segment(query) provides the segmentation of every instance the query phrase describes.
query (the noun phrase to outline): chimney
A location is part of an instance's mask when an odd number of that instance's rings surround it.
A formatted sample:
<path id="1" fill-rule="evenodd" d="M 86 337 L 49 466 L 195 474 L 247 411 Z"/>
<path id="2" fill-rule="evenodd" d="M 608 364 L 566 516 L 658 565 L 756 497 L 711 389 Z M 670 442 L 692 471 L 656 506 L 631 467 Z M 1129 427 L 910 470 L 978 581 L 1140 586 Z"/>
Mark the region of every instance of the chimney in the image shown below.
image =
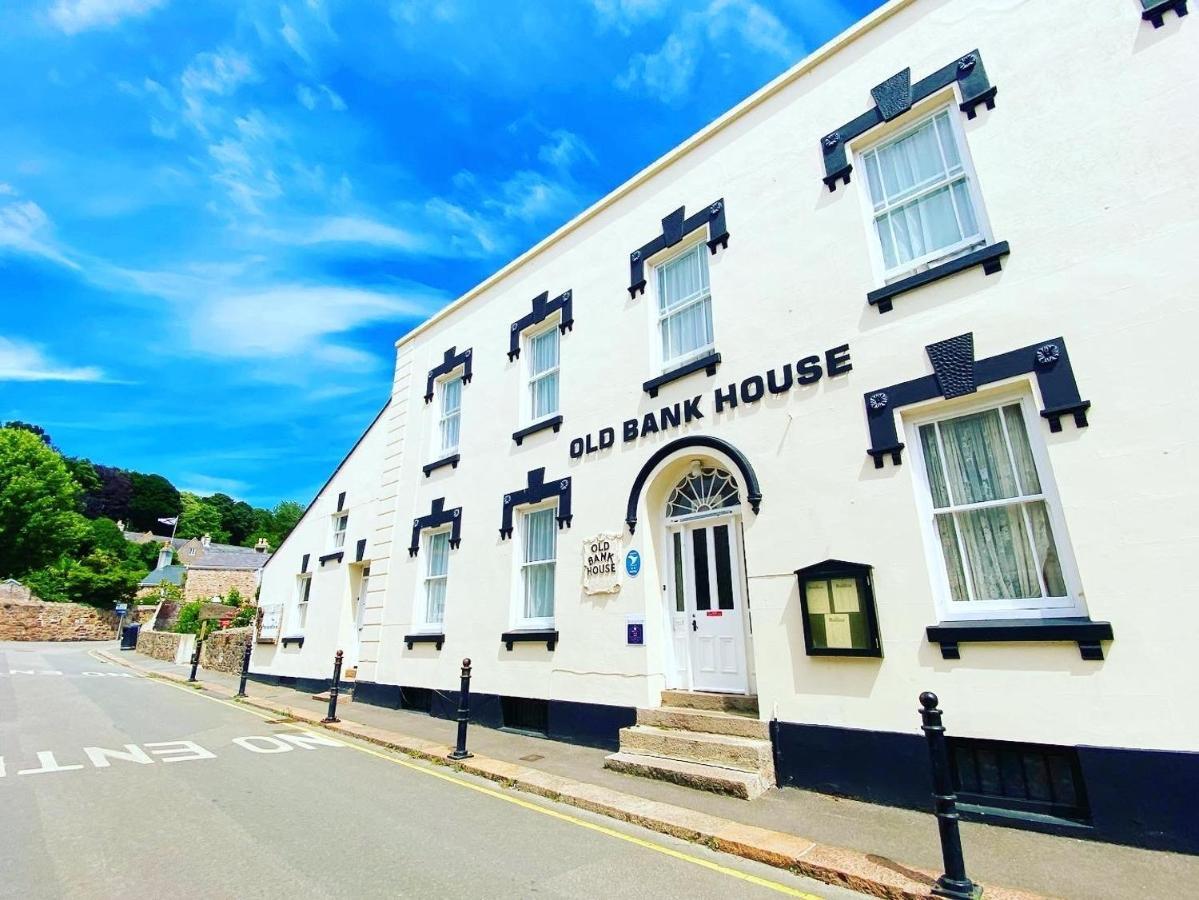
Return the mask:
<path id="1" fill-rule="evenodd" d="M 126 529 L 126 523 L 122 520 L 118 520 L 116 524 L 119 530 L 124 533 Z"/>
<path id="2" fill-rule="evenodd" d="M 260 537 L 256 543 L 254 550 L 260 553 L 266 553 L 270 548 L 269 543 L 265 537 Z"/>
<path id="3" fill-rule="evenodd" d="M 201 538 L 201 543 L 203 547 L 207 549 L 210 545 L 211 541 L 211 534 L 205 533 Z"/>
<path id="4" fill-rule="evenodd" d="M 158 556 L 157 569 L 161 569 L 171 564 L 173 556 L 173 549 L 170 541 L 168 540 L 161 545 Z"/>

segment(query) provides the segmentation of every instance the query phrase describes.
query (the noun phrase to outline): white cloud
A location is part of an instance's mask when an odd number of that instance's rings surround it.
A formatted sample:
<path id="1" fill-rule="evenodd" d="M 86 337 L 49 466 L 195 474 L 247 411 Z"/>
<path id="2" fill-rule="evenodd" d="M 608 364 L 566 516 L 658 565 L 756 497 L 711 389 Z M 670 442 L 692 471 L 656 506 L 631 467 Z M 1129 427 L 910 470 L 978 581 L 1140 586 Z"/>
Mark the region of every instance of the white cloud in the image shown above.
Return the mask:
<path id="1" fill-rule="evenodd" d="M 295 18 L 290 8 L 285 5 L 280 7 L 280 15 L 282 23 L 280 34 L 291 49 L 299 56 L 306 61 L 310 60 L 309 54 L 299 30 L 298 30 Z"/>
<path id="2" fill-rule="evenodd" d="M 49 217 L 39 205 L 30 200 L 17 200 L 0 206 L 0 252 L 6 249 L 21 253 L 43 257 L 61 265 L 78 270 L 78 264 L 67 258 L 54 241 L 51 233 L 53 229 Z M 9 186 L 9 190 L 1 193 L 16 194 Z"/>
<path id="3" fill-rule="evenodd" d="M 296 96 L 298 101 L 306 108 L 310 110 L 315 110 L 317 103 L 317 95 L 311 88 L 303 84 L 299 84 L 296 89 Z"/>
<path id="4" fill-rule="evenodd" d="M 421 251 L 428 243 L 418 235 L 373 219 L 362 217 L 345 216 L 329 218 L 319 222 L 306 234 L 300 236 L 301 242 L 307 244 L 336 243 L 353 243 L 387 247 L 413 252 Z"/>
<path id="5" fill-rule="evenodd" d="M 212 99 L 231 95 L 244 83 L 256 77 L 255 69 L 249 59 L 239 52 L 226 48 L 218 51 L 197 54 L 183 72 L 180 79 L 182 98 L 188 120 L 201 134 L 205 134 L 212 119 L 219 118 L 219 111 L 211 108 Z"/>
<path id="6" fill-rule="evenodd" d="M 327 103 L 329 108 L 335 111 L 344 111 L 347 107 L 342 97 L 326 85 L 320 84 L 315 89 L 305 84 L 297 84 L 296 91 L 297 100 L 306 108 L 311 111 L 316 109 L 322 100 Z"/>
<path id="7" fill-rule="evenodd" d="M 567 169 L 583 158 L 596 163 L 596 157 L 584 140 L 578 135 L 566 129 L 557 129 L 550 133 L 550 140 L 538 149 L 538 159 L 558 169 Z"/>
<path id="8" fill-rule="evenodd" d="M 230 495 L 236 499 L 240 499 L 240 495 L 252 487 L 249 483 L 241 480 L 191 473 L 180 476 L 180 480 L 187 486 L 178 488 L 180 490 L 206 497 L 218 492 Z"/>
<path id="9" fill-rule="evenodd" d="M 40 347 L 31 343 L 14 340 L 0 336 L 0 381 L 52 381 L 75 382 L 101 382 L 107 380 L 101 369 L 92 366 L 78 367 L 67 366 L 49 359 Z"/>
<path id="10" fill-rule="evenodd" d="M 50 19 L 65 33 L 74 34 L 91 29 L 110 27 L 129 17 L 141 16 L 165 4 L 166 0 L 58 0 L 49 11 Z"/>
<path id="11" fill-rule="evenodd" d="M 634 55 L 626 72 L 616 80 L 616 85 L 622 89 L 628 90 L 638 85 L 643 86 L 646 92 L 665 102 L 673 101 L 683 96 L 689 87 L 696 68 L 696 51 L 692 41 L 671 33 L 657 51 L 649 54 L 639 53 Z"/>

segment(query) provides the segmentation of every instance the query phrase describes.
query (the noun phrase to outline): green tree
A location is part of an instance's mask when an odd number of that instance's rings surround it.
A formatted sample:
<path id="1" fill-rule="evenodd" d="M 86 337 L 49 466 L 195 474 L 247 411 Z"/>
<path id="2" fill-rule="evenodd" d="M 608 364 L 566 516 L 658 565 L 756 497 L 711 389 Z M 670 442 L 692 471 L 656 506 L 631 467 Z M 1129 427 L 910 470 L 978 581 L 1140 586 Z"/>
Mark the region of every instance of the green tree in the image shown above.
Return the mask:
<path id="1" fill-rule="evenodd" d="M 78 561 L 64 556 L 51 565 L 28 574 L 25 580 L 29 588 L 41 599 L 53 602 L 74 602 L 109 608 L 120 602 L 129 602 L 133 600 L 139 583 L 146 573 L 139 568 L 133 568 L 121 557 L 97 548 Z"/>
<path id="2" fill-rule="evenodd" d="M 61 456 L 34 433 L 25 428 L 0 428 L 0 577 L 17 577 L 50 564 L 75 550 L 86 537 L 87 522 L 76 510 L 80 492 Z"/>
<path id="3" fill-rule="evenodd" d="M 140 531 L 153 530 L 158 524 L 158 519 L 177 516 L 181 511 L 181 500 L 178 490 L 162 475 L 131 472 L 130 477 L 132 493 L 128 508 L 129 520 L 134 529 Z"/>
<path id="4" fill-rule="evenodd" d="M 48 447 L 53 447 L 52 439 L 48 433 L 40 426 L 18 420 L 11 420 L 3 424 L 4 428 L 23 430 L 35 435 Z"/>
<path id="5" fill-rule="evenodd" d="M 88 521 L 88 534 L 84 542 L 85 546 L 89 551 L 99 549 L 121 559 L 130 559 L 129 549 L 137 546 L 126 539 L 124 535 L 114 522 L 110 519 L 104 517 Z"/>
<path id="6" fill-rule="evenodd" d="M 222 527 L 219 509 L 209 503 L 207 499 L 186 491 L 181 496 L 182 511 L 176 532 L 179 538 L 198 538 L 208 534 L 215 542 L 222 543 L 228 541 L 229 535 Z"/>
<path id="7" fill-rule="evenodd" d="M 81 489 L 81 496 L 79 502 L 79 511 L 86 514 L 87 498 L 98 494 L 101 490 L 103 485 L 100 477 L 96 469 L 89 460 L 78 457 L 64 457 L 64 461 L 72 476 Z"/>
<path id="8" fill-rule="evenodd" d="M 222 527 L 228 532 L 230 543 L 241 545 L 245 543 L 253 530 L 255 520 L 254 509 L 251 505 L 243 501 L 238 501 L 232 505 L 222 520 Z"/>
<path id="9" fill-rule="evenodd" d="M 201 623 L 199 617 L 203 602 L 198 600 L 183 604 L 179 610 L 179 614 L 172 631 L 182 633 L 199 634 Z"/>

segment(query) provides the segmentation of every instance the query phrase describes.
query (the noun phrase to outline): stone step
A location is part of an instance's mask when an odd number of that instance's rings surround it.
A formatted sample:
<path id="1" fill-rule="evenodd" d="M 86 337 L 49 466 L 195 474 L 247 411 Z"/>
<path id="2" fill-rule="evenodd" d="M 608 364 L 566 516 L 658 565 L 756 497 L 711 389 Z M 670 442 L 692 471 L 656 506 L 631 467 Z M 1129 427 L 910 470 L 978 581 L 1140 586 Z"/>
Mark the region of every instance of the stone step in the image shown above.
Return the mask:
<path id="1" fill-rule="evenodd" d="M 771 741 L 728 735 L 709 734 L 660 728 L 644 725 L 638 725 L 620 729 L 620 751 L 735 769 L 763 774 L 774 779 Z"/>
<path id="2" fill-rule="evenodd" d="M 637 710 L 637 724 L 653 726 L 658 728 L 715 734 L 733 735 L 764 740 L 769 740 L 769 723 L 745 715 L 712 710 L 702 710 L 674 707 L 660 707 L 651 709 L 643 708 Z"/>
<path id="3" fill-rule="evenodd" d="M 605 768 L 623 773 L 672 782 L 687 787 L 752 800 L 769 790 L 772 784 L 765 776 L 755 772 L 749 772 L 709 765 L 630 753 L 623 751 L 606 756 Z"/>
<path id="4" fill-rule="evenodd" d="M 352 692 L 352 683 L 349 684 L 342 682 L 339 688 L 339 695 L 338 700 L 339 704 L 343 702 L 349 703 L 353 701 Z M 331 699 L 330 690 L 311 695 L 313 699 L 327 702 Z"/>
<path id="5" fill-rule="evenodd" d="M 743 713 L 757 716 L 759 712 L 758 699 L 756 695 L 727 694 L 673 690 L 668 690 L 661 693 L 662 705 L 668 707 Z"/>

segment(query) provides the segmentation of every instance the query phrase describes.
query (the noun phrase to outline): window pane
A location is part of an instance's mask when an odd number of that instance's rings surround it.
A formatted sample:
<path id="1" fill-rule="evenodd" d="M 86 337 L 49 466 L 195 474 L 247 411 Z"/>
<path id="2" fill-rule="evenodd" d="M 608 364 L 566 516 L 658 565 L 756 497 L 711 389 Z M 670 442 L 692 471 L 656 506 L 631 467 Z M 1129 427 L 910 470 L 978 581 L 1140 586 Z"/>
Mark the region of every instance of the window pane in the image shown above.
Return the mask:
<path id="1" fill-rule="evenodd" d="M 444 382 L 442 396 L 442 411 L 444 415 L 457 411 L 460 407 L 462 384 L 461 378 L 456 378 L 451 380 Z"/>
<path id="2" fill-rule="evenodd" d="M 670 315 L 661 322 L 663 350 L 663 361 L 666 362 L 709 346 L 713 343 L 711 312 L 711 300 L 708 298 Z"/>
<path id="3" fill-rule="evenodd" d="M 425 620 L 426 624 L 438 624 L 443 623 L 447 581 L 443 576 L 439 578 L 432 578 L 426 581 L 426 603 Z"/>
<path id="4" fill-rule="evenodd" d="M 1039 494 L 1042 490 L 1032 455 L 1024 420 L 1019 405 L 1004 406 L 1003 412 L 1023 494 Z"/>
<path id="5" fill-rule="evenodd" d="M 524 614 L 526 618 L 551 618 L 554 613 L 554 586 L 555 564 L 551 562 L 526 566 L 524 570 L 525 586 L 525 601 Z"/>
<path id="6" fill-rule="evenodd" d="M 662 311 L 668 310 L 700 292 L 708 289 L 708 269 L 706 256 L 701 252 L 706 247 L 699 243 L 694 249 L 658 267 L 659 304 Z"/>
<path id="7" fill-rule="evenodd" d="M 980 600 L 1036 598 L 1042 596 L 1037 574 L 1037 561 L 1032 553 L 1020 506 L 1014 505 L 971 510 L 955 514 L 954 518 L 961 535 L 968 560 L 975 598 Z"/>
<path id="8" fill-rule="evenodd" d="M 945 170 L 933 124 L 931 119 L 899 139 L 878 149 L 877 154 L 884 190 L 888 199 L 895 200 L 900 195 L 944 176 Z"/>
<path id="9" fill-rule="evenodd" d="M 865 155 L 865 162 L 870 192 L 874 209 L 877 210 L 885 204 L 885 196 L 882 187 L 876 154 L 872 152 Z"/>
<path id="10" fill-rule="evenodd" d="M 451 450 L 457 448 L 459 439 L 460 427 L 460 414 L 456 413 L 447 418 L 443 419 L 440 426 L 441 430 L 441 446 L 443 450 Z"/>
<path id="11" fill-rule="evenodd" d="M 951 186 L 961 225 L 961 230 L 963 237 L 979 236 L 980 232 L 974 212 L 972 199 L 966 181 L 962 179 L 954 182 Z"/>
<path id="12" fill-rule="evenodd" d="M 530 372 L 534 375 L 544 372 L 557 366 L 559 361 L 559 355 L 558 328 L 554 327 L 532 338 L 529 343 L 530 355 Z"/>
<path id="13" fill-rule="evenodd" d="M 676 612 L 685 612 L 685 607 L 684 562 L 683 557 L 682 536 L 680 532 L 675 532 L 673 536 L 675 597 Z"/>
<path id="14" fill-rule="evenodd" d="M 695 583 L 696 609 L 705 611 L 711 609 L 710 583 L 708 567 L 707 536 L 707 529 L 700 528 L 692 531 L 693 556 Z"/>
<path id="15" fill-rule="evenodd" d="M 952 601 L 969 601 L 969 594 L 958 544 L 952 515 L 940 515 L 935 517 L 944 561 L 945 559 Z"/>
<path id="16" fill-rule="evenodd" d="M 1067 591 L 1049 520 L 1047 507 L 1044 501 L 1037 501 L 1027 505 L 1033 533 L 1033 541 L 1040 570 L 1049 596 L 1056 597 L 1063 597 L 1067 595 Z"/>
<path id="17" fill-rule="evenodd" d="M 528 513 L 524 517 L 525 563 L 555 560 L 555 511 L 552 507 Z"/>
<path id="18" fill-rule="evenodd" d="M 890 226 L 890 219 L 885 216 L 876 220 L 876 225 L 884 260 L 884 268 L 889 269 L 897 267 L 899 262 Z"/>
<path id="19" fill-rule="evenodd" d="M 429 577 L 445 576 L 448 571 L 449 541 L 449 532 L 439 532 L 430 535 L 428 541 L 428 568 L 427 573 Z"/>
<path id="20" fill-rule="evenodd" d="M 879 229 L 888 221 L 894 233 L 895 252 L 900 264 L 936 251 L 959 242 L 963 236 L 958 224 L 950 194 L 950 187 L 946 186 L 897 208 L 880 218 Z"/>
<path id="21" fill-rule="evenodd" d="M 934 120 L 940 141 L 943 154 L 946 162 L 951 170 L 961 167 L 961 162 L 956 141 L 953 134 L 948 112 L 942 112 L 935 116 Z"/>
<path id="22" fill-rule="evenodd" d="M 540 378 L 530 384 L 532 418 L 536 419 L 556 413 L 559 407 L 558 388 L 558 372 Z"/>
<path id="23" fill-rule="evenodd" d="M 714 528 L 715 554 L 717 585 L 718 605 L 721 610 L 732 610 L 734 607 L 732 581 L 732 567 L 730 549 L 730 536 L 728 525 L 719 525 Z"/>
<path id="24" fill-rule="evenodd" d="M 936 425 L 922 425 L 919 430 L 928 480 L 930 485 L 934 508 L 943 508 L 950 505 L 949 497 L 944 478 L 944 471 L 936 434 Z"/>
<path id="25" fill-rule="evenodd" d="M 945 452 L 951 495 L 955 504 L 974 503 L 1016 497 L 1019 493 L 1005 444 L 998 410 L 990 410 L 950 419 L 939 424 Z"/>

